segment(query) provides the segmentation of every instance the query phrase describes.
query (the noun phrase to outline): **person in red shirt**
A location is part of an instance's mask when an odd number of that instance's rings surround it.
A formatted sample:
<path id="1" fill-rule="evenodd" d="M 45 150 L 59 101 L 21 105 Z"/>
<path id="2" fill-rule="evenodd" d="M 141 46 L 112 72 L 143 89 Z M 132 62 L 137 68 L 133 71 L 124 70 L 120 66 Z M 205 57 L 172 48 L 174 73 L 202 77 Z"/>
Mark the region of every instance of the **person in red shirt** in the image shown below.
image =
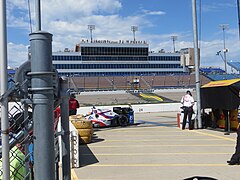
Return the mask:
<path id="1" fill-rule="evenodd" d="M 77 111 L 77 107 L 78 109 L 80 107 L 79 102 L 74 98 L 76 98 L 74 94 L 72 94 L 70 95 L 69 104 L 69 116 L 72 115 L 76 115 Z"/>

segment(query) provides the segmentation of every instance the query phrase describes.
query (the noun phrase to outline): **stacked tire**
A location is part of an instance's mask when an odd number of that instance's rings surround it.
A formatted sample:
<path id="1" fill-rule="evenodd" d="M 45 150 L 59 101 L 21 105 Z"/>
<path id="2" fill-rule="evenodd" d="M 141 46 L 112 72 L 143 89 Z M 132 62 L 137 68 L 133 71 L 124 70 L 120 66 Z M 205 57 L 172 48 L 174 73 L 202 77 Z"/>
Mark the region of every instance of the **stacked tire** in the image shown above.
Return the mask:
<path id="1" fill-rule="evenodd" d="M 87 144 L 91 142 L 93 134 L 93 129 L 92 122 L 88 120 L 87 120 L 81 115 L 71 115 L 73 116 L 69 116 L 69 119 L 78 131 L 80 142 L 80 143 L 85 144 Z"/>

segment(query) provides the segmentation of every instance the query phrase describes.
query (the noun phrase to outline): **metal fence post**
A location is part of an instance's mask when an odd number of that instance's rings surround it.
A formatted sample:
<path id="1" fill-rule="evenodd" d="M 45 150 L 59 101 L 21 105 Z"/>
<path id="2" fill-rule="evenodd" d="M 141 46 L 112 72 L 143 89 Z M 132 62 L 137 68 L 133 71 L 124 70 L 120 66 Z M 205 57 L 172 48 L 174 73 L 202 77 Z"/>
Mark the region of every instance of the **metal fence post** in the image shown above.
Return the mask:
<path id="1" fill-rule="evenodd" d="M 0 88 L 1 93 L 0 95 L 2 95 L 6 92 L 7 88 L 7 80 L 8 76 L 7 67 L 7 40 L 6 19 L 6 0 L 2 0 L 1 2 L 0 0 L 0 73 L 1 71 L 0 78 L 0 82 L 1 90 Z M 6 180 L 10 179 L 10 175 L 9 156 L 9 135 L 8 108 L 8 103 L 7 99 L 4 99 L 1 103 L 1 125 L 2 135 L 1 133 L 2 139 L 2 153 L 3 175 L 3 179 Z"/>
<path id="2" fill-rule="evenodd" d="M 70 157 L 70 141 L 69 122 L 69 95 L 67 91 L 68 89 L 68 79 L 66 78 L 61 78 L 60 81 L 60 89 L 61 89 L 60 93 L 62 100 L 61 107 L 60 105 L 61 113 L 61 122 L 62 140 L 62 174 L 63 180 L 71 180 L 71 176 Z"/>
<path id="3" fill-rule="evenodd" d="M 33 131 L 34 153 L 34 179 L 40 179 L 55 180 L 55 167 L 54 138 L 54 134 L 53 97 L 53 79 L 52 56 L 52 34 L 42 31 L 38 31 L 30 34 L 30 40 L 31 62 L 31 72 L 27 74 L 31 76 L 31 84 L 32 86 L 30 90 L 32 92 L 33 106 L 33 118 L 34 126 Z"/>

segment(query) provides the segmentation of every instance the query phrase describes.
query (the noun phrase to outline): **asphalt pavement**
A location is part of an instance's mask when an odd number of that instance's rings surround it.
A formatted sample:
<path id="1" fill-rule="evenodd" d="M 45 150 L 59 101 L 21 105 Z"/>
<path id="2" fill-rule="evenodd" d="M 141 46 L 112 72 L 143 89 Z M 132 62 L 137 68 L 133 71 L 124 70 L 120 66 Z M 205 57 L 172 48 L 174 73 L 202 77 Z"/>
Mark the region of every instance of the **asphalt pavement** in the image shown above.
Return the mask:
<path id="1" fill-rule="evenodd" d="M 233 132 L 229 135 L 224 135 L 223 129 L 212 129 L 182 130 L 177 127 L 177 112 L 162 112 L 160 113 L 135 113 L 135 125 L 124 127 L 105 128 L 95 129 L 92 143 L 85 145 L 80 145 L 80 160 L 81 168 L 72 169 L 72 179 L 87 180 L 132 180 L 136 179 L 141 180 L 182 180 L 190 178 L 196 180 L 194 177 L 198 177 L 198 179 L 240 180 L 240 166 L 230 166 L 225 162 L 229 160 L 235 149 L 236 140 L 236 133 Z"/>

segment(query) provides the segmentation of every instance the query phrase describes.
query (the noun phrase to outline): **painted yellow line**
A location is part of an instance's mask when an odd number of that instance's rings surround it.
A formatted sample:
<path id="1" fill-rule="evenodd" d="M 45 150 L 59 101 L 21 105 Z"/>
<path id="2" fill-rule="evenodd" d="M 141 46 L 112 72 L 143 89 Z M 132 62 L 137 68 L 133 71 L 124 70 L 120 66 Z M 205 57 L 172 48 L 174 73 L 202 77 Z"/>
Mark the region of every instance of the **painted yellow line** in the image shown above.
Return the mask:
<path id="1" fill-rule="evenodd" d="M 131 135 L 135 137 L 140 136 L 146 137 L 147 136 L 156 136 L 154 137 L 158 136 L 162 137 L 160 136 L 175 137 L 184 136 L 187 137 L 191 135 L 187 134 L 179 134 L 173 135 L 175 134 L 168 134 L 170 135 L 166 134 L 168 135 L 164 134 L 146 134 L 148 135 L 142 134 L 133 134 L 135 135 Z M 109 136 L 120 136 L 123 137 L 121 136 L 125 136 L 129 137 L 129 134 L 110 134 Z M 203 137 L 200 135 L 194 135 L 194 137 L 200 137 L 198 136 Z M 108 135 L 109 134 L 105 134 L 105 136 L 108 136 Z"/>
<path id="2" fill-rule="evenodd" d="M 75 169 L 71 169 L 71 180 L 78 180 L 79 179 L 76 174 L 74 170 Z"/>
<path id="3" fill-rule="evenodd" d="M 104 140 L 104 142 L 157 142 L 161 141 L 161 142 L 165 141 L 169 141 L 169 139 L 157 139 L 145 140 L 139 139 L 141 140 Z M 222 141 L 222 139 L 213 138 L 211 139 L 202 139 L 204 138 L 199 139 L 195 139 L 189 138 L 190 139 L 183 138 L 185 139 L 172 139 L 171 142 L 186 141 L 193 141 L 191 140 L 198 141 Z"/>
<path id="4" fill-rule="evenodd" d="M 183 167 L 187 166 L 204 167 L 209 166 L 213 167 L 226 166 L 230 166 L 226 164 L 91 164 L 93 165 L 88 165 L 90 168 L 90 166 L 99 167 L 163 167 L 161 166 L 170 167 Z M 86 165 L 81 165 L 84 166 Z"/>
<path id="5" fill-rule="evenodd" d="M 216 153 L 212 152 L 208 152 L 200 153 L 202 152 L 196 153 L 186 152 L 188 153 L 113 153 L 115 154 L 111 153 L 107 153 L 103 154 L 98 153 L 94 153 L 94 156 L 138 156 L 153 155 L 153 156 L 155 155 L 159 156 L 160 155 L 205 155 L 203 156 L 210 155 L 208 156 L 217 155 L 228 155 L 233 153 L 224 153 L 214 152 Z M 82 153 L 81 156 L 93 156 L 93 154 L 89 153 L 90 154 L 85 153 L 87 154 Z"/>
<path id="6" fill-rule="evenodd" d="M 151 99 L 155 99 L 159 101 L 163 101 L 163 99 L 158 96 L 154 95 L 150 95 L 142 94 L 141 92 L 140 96 L 144 98 Z"/>
<path id="7" fill-rule="evenodd" d="M 234 141 L 234 142 L 237 140 L 230 138 L 220 136 L 207 133 L 196 131 L 192 131 L 198 134 L 205 135 L 205 136 L 209 136 L 218 138 L 230 141 Z"/>
<path id="8" fill-rule="evenodd" d="M 194 144 L 188 145 L 184 144 L 170 145 L 169 144 L 165 145 L 145 145 L 147 144 L 143 145 L 142 144 L 140 145 L 123 145 L 125 146 L 121 145 L 108 145 L 102 146 L 104 145 L 100 146 L 100 145 L 89 144 L 89 147 L 96 148 L 120 148 L 118 147 L 122 148 L 137 147 L 144 147 L 142 146 L 147 147 L 231 147 L 236 145 L 234 144 Z"/>
<path id="9" fill-rule="evenodd" d="M 121 132 L 136 133 L 156 133 L 154 132 L 159 133 L 169 133 L 176 132 L 174 133 L 179 133 L 182 131 L 167 130 L 161 131 L 163 130 L 159 131 L 159 129 L 154 129 L 156 130 L 148 130 L 150 131 L 142 130 L 143 131 L 139 130 L 117 130 L 113 132 Z"/>

